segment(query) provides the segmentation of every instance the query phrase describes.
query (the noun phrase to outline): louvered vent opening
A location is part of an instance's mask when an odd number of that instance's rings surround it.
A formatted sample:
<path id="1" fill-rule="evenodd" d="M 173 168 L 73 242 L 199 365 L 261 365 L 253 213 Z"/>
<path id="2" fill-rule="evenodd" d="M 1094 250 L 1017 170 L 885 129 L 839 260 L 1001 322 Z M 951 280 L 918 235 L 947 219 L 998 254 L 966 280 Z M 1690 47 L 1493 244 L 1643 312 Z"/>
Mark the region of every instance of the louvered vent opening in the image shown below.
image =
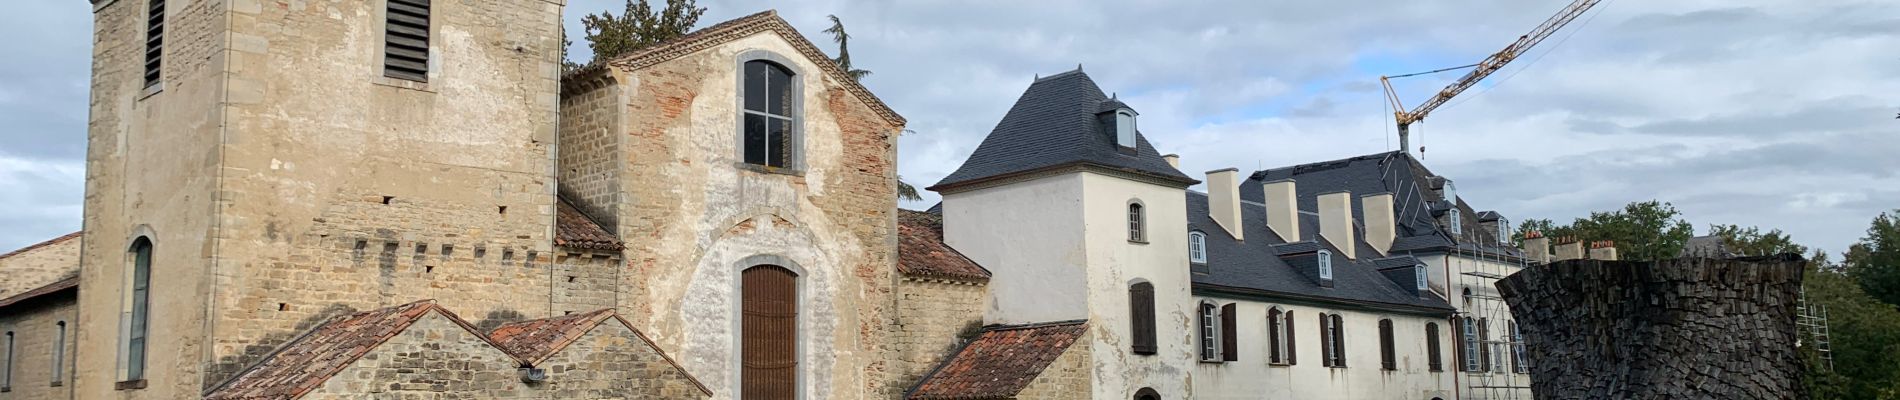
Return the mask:
<path id="1" fill-rule="evenodd" d="M 389 77 L 427 83 L 428 63 L 430 0 L 388 0 L 384 66 L 385 75 Z"/>
<path id="2" fill-rule="evenodd" d="M 145 60 L 144 80 L 145 86 L 151 86 L 159 83 L 164 24 L 164 16 L 165 4 L 164 0 L 150 0 L 148 6 L 148 24 Z"/>

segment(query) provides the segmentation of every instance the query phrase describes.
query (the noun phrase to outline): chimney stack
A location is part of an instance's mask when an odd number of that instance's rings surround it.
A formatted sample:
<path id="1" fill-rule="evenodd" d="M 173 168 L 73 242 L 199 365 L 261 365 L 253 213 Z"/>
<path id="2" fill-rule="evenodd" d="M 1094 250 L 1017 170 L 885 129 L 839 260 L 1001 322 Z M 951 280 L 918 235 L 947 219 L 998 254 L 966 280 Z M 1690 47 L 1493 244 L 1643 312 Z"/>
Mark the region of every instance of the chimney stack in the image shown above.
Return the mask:
<path id="1" fill-rule="evenodd" d="M 1298 219 L 1296 191 L 1295 181 L 1288 179 L 1263 183 L 1263 200 L 1266 210 L 1266 217 L 1269 228 L 1287 242 L 1296 242 L 1302 240 Z"/>
<path id="2" fill-rule="evenodd" d="M 1388 253 L 1396 237 L 1396 224 L 1395 220 L 1392 193 L 1379 193 L 1361 197 L 1365 229 L 1365 238 L 1372 247 L 1384 255 Z"/>
<path id="3" fill-rule="evenodd" d="M 1179 156 L 1176 154 L 1169 154 L 1161 156 L 1170 166 L 1178 169 L 1180 167 L 1179 162 Z"/>
<path id="4" fill-rule="evenodd" d="M 1599 241 L 1591 243 L 1591 247 L 1588 251 L 1589 258 L 1595 260 L 1605 260 L 1612 261 L 1619 260 L 1617 250 L 1614 246 L 1613 241 Z"/>
<path id="5" fill-rule="evenodd" d="M 1534 264 L 1543 264 L 1551 261 L 1551 257 L 1549 248 L 1549 239 L 1543 236 L 1542 232 L 1534 231 L 1525 232 L 1525 238 L 1522 243 L 1522 251 L 1527 260 Z"/>
<path id="6" fill-rule="evenodd" d="M 1243 233 L 1241 205 L 1238 189 L 1237 177 L 1238 173 L 1237 167 L 1207 172 L 1208 197 L 1209 213 L 1214 221 L 1223 228 L 1236 240 L 1244 240 Z"/>
<path id="7" fill-rule="evenodd" d="M 1356 251 L 1353 218 L 1351 207 L 1351 194 L 1347 191 L 1337 191 L 1319 195 L 1317 199 L 1320 224 L 1320 235 L 1335 246 L 1349 259 L 1356 259 Z"/>
<path id="8" fill-rule="evenodd" d="M 1554 261 L 1559 261 L 1579 259 L 1583 259 L 1585 255 L 1583 244 L 1573 237 L 1566 237 L 1556 246 L 1555 250 Z"/>

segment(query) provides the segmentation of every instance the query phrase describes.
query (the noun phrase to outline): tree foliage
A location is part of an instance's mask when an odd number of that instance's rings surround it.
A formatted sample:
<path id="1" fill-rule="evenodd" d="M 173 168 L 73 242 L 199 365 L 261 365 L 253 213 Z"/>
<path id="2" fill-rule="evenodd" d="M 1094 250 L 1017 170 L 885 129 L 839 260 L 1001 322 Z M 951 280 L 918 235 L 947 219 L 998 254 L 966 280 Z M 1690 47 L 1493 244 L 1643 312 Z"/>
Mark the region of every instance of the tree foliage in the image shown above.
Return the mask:
<path id="1" fill-rule="evenodd" d="M 1803 286 L 1810 306 L 1826 308 L 1828 314 L 1829 342 L 1833 363 L 1831 371 L 1825 368 L 1806 333 L 1800 350 L 1806 362 L 1807 373 L 1805 382 L 1813 399 L 1900 399 L 1900 361 L 1900 327 L 1900 311 L 1863 291 L 1854 277 L 1830 271 L 1821 253 L 1820 262 L 1813 262 L 1804 279 Z"/>
<path id="2" fill-rule="evenodd" d="M 1761 256 L 1788 253 L 1799 254 L 1809 253 L 1807 247 L 1793 242 L 1790 236 L 1778 229 L 1774 229 L 1764 232 L 1756 227 L 1743 227 L 1732 224 L 1726 225 L 1714 224 L 1709 227 L 1709 234 L 1721 238 L 1724 246 L 1728 251 L 1744 256 Z"/>
<path id="3" fill-rule="evenodd" d="M 585 37 L 594 53 L 591 63 L 614 58 L 685 34 L 691 30 L 706 9 L 695 5 L 695 0 L 667 0 L 664 9 L 655 10 L 644 0 L 627 0 L 624 12 L 617 17 L 608 11 L 583 16 L 581 21 L 586 31 Z"/>
<path id="4" fill-rule="evenodd" d="M 1850 247 L 1845 257 L 1846 269 L 1855 279 L 1867 294 L 1891 305 L 1900 306 L 1900 209 L 1881 214 L 1873 220 L 1864 237 Z"/>
<path id="5" fill-rule="evenodd" d="M 1651 201 L 1630 203 L 1620 210 L 1604 212 L 1593 212 L 1588 218 L 1579 218 L 1567 225 L 1556 225 L 1549 220 L 1529 219 L 1522 222 L 1513 237 L 1520 242 L 1527 232 L 1543 232 L 1546 237 L 1571 237 L 1585 241 L 1613 241 L 1622 259 L 1633 260 L 1653 260 L 1673 258 L 1678 255 L 1686 242 L 1694 234 L 1693 225 L 1680 218 L 1680 212 L 1668 202 Z"/>

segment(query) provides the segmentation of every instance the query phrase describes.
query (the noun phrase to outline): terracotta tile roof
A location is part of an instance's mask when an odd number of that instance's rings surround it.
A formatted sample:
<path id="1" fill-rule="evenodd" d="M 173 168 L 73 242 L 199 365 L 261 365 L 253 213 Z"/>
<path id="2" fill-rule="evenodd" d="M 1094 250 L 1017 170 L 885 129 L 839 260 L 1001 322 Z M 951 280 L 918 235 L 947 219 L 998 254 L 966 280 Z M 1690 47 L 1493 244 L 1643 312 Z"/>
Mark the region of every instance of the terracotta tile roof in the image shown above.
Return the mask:
<path id="1" fill-rule="evenodd" d="M 677 369 L 700 390 L 709 396 L 713 393 L 694 377 L 629 322 L 617 315 L 614 309 L 608 308 L 591 312 L 574 314 L 558 317 L 512 323 L 499 326 L 488 334 L 489 340 L 505 351 L 514 355 L 530 365 L 535 365 L 564 349 L 602 323 L 611 322 L 621 324 L 640 338 L 643 343 L 662 357 L 668 364 Z"/>
<path id="2" fill-rule="evenodd" d="M 72 290 L 76 291 L 79 284 L 79 277 L 73 276 L 62 280 L 15 295 L 0 299 L 0 308 L 8 307 L 28 300 L 68 290 Z"/>
<path id="3" fill-rule="evenodd" d="M 322 385 L 325 381 L 380 345 L 406 329 L 429 312 L 439 312 L 478 336 L 479 332 L 458 316 L 440 307 L 432 299 L 339 317 L 299 337 L 206 394 L 206 400 L 243 399 L 289 400 L 297 398 Z"/>
<path id="4" fill-rule="evenodd" d="M 24 247 L 4 254 L 0 254 L 0 259 L 4 259 L 36 249 L 61 243 L 73 239 L 78 238 L 82 236 L 82 232 L 74 232 L 45 241 Z"/>
<path id="5" fill-rule="evenodd" d="M 602 227 L 590 217 L 563 198 L 557 200 L 556 231 L 555 245 L 563 247 L 593 250 L 604 250 L 617 251 L 624 248 L 623 243 Z"/>
<path id="6" fill-rule="evenodd" d="M 942 278 L 979 282 L 989 280 L 991 273 L 944 243 L 942 239 L 942 216 L 930 213 L 900 209 L 898 214 L 899 252 L 898 271 L 911 276 Z"/>
<path id="7" fill-rule="evenodd" d="M 1077 320 L 1051 323 L 993 327 L 987 329 L 919 383 L 906 398 L 912 399 L 1001 399 L 1012 398 L 1025 388 L 1087 331 L 1086 321 Z"/>
<path id="8" fill-rule="evenodd" d="M 788 42 L 802 55 L 817 64 L 831 80 L 844 88 L 891 124 L 901 126 L 907 121 L 856 80 L 852 78 L 835 63 L 830 61 L 831 57 L 818 48 L 787 22 L 778 17 L 775 10 L 768 10 L 720 23 L 632 52 L 602 63 L 595 63 L 566 74 L 562 80 L 600 73 L 605 70 L 602 64 L 608 64 L 630 70 L 640 69 L 765 31 L 774 31 Z"/>

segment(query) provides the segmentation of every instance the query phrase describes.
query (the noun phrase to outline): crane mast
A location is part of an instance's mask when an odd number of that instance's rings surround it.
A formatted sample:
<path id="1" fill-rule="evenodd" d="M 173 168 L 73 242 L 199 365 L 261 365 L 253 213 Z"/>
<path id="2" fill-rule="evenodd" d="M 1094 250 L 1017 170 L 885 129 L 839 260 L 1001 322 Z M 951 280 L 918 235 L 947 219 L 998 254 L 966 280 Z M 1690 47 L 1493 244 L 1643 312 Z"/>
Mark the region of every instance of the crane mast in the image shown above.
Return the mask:
<path id="1" fill-rule="evenodd" d="M 1602 1 L 1600 0 L 1576 0 L 1527 34 L 1477 64 L 1472 65 L 1473 69 L 1461 78 L 1442 89 L 1432 97 L 1409 111 L 1403 106 L 1389 80 L 1395 76 L 1381 76 L 1381 82 L 1394 112 L 1402 150 L 1408 153 L 1412 151 L 1409 140 L 1409 125 L 1422 120 L 1432 111 L 1506 65 Z"/>

